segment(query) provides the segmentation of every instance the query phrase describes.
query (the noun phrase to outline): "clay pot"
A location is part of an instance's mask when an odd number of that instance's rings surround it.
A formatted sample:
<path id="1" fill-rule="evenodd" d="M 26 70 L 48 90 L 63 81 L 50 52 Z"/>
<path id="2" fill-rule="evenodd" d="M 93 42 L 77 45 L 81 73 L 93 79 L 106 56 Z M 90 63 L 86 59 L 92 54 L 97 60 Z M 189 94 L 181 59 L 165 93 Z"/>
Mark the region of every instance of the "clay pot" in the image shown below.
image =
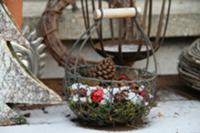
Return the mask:
<path id="1" fill-rule="evenodd" d="M 20 30 L 22 27 L 22 12 L 23 0 L 5 0 L 5 4 L 8 8 L 8 9 L 11 13 L 12 16 Z"/>

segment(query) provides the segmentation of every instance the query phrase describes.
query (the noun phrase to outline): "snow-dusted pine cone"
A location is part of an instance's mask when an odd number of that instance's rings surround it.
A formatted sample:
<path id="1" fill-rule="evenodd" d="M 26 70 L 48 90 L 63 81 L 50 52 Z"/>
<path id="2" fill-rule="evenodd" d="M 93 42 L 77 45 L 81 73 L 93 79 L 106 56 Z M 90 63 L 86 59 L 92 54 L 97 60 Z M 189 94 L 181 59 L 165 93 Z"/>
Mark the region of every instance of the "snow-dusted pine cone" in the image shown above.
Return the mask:
<path id="1" fill-rule="evenodd" d="M 115 94 L 114 99 L 115 102 L 122 102 L 126 101 L 126 100 L 128 96 L 128 91 L 123 91 L 120 93 Z"/>

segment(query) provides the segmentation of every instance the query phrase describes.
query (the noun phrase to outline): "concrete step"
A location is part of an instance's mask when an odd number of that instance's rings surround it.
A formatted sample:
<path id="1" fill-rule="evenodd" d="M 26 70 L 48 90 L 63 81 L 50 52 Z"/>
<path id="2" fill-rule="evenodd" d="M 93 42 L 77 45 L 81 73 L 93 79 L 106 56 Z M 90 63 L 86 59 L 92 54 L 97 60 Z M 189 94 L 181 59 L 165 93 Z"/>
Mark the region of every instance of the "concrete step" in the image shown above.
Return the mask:
<path id="1" fill-rule="evenodd" d="M 172 0 L 172 6 L 171 15 L 168 28 L 167 35 L 165 36 L 170 37 L 191 36 L 199 36 L 200 34 L 200 0 Z M 59 35 L 61 39 L 66 40 L 70 40 L 79 38 L 81 34 L 85 31 L 84 26 L 81 10 L 81 9 L 73 13 L 69 7 L 67 8 L 66 8 L 62 16 L 59 21 Z M 29 26 L 34 27 L 37 25 L 41 15 L 44 10 L 46 6 L 47 0 L 25 0 L 24 3 L 24 7 L 23 11 L 24 17 L 24 24 L 27 25 L 31 25 Z M 159 15 L 158 14 L 160 10 L 161 0 L 154 0 L 155 4 L 155 6 L 153 9 L 154 14 L 153 15 L 153 20 L 152 24 L 153 24 L 152 36 L 154 36 L 156 32 L 157 21 L 159 17 Z M 109 37 L 108 33 L 109 27 L 105 24 L 103 32 L 106 34 L 105 37 Z M 77 0 L 79 9 L 81 7 L 80 4 L 79 0 Z M 138 1 L 138 5 L 142 4 L 143 0 L 142 1 Z M 106 4 L 107 3 L 102 4 L 105 6 Z"/>

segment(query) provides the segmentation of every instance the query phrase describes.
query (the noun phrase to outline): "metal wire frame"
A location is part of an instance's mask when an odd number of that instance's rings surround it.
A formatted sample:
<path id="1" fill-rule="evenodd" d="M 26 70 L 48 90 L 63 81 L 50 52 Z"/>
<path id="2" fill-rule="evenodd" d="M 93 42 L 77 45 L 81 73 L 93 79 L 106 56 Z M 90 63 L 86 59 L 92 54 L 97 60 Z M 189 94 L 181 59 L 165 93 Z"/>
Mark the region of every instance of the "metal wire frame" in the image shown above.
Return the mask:
<path id="1" fill-rule="evenodd" d="M 119 21 L 119 32 L 117 37 L 113 35 L 115 31 L 114 28 L 114 24 L 113 19 L 109 19 L 110 35 L 110 36 L 109 40 L 113 40 L 114 45 L 118 45 L 118 49 L 117 53 L 118 53 L 116 61 L 119 64 L 126 65 L 128 61 L 129 60 L 132 62 L 143 59 L 143 58 L 147 58 L 146 53 L 149 49 L 146 49 L 145 53 L 141 51 L 144 44 L 142 45 L 138 45 L 137 49 L 135 53 L 130 54 L 130 56 L 125 57 L 124 57 L 126 53 L 122 50 L 122 43 L 125 42 L 135 40 L 139 40 L 143 41 L 143 38 L 140 32 L 137 27 L 139 25 L 142 27 L 149 38 L 151 37 L 152 23 L 152 18 L 153 10 L 152 12 L 153 4 L 153 0 L 145 0 L 144 5 L 144 9 L 143 16 L 138 16 L 138 20 L 140 18 L 141 21 L 136 25 L 134 20 L 129 18 L 121 19 L 117 20 Z M 154 40 L 153 42 L 152 40 L 154 50 L 157 51 L 162 44 L 163 44 L 167 29 L 169 19 L 171 4 L 171 0 L 166 0 L 162 0 L 162 2 L 160 14 L 157 29 L 156 36 Z M 90 27 L 91 23 L 90 21 L 93 16 L 90 15 L 91 9 L 93 13 L 96 9 L 102 9 L 102 0 L 98 0 L 98 4 L 96 7 L 95 2 L 95 0 L 81 0 L 82 11 L 84 19 L 85 27 L 87 29 Z M 98 40 L 98 44 L 90 38 L 90 42 L 95 50 L 105 57 L 108 56 L 108 51 L 105 51 L 105 47 L 107 44 L 108 40 L 104 40 L 103 26 L 104 28 L 103 24 L 102 19 L 96 31 Z M 126 0 L 122 1 L 116 0 L 109 0 L 107 9 L 108 8 L 130 7 L 135 7 L 137 0 Z M 92 5 L 92 9 L 89 8 L 89 5 Z M 96 48 L 97 45 L 101 45 L 97 47 Z M 167 1 L 168 1 L 168 5 L 167 6 Z M 129 59 L 128 60 L 127 57 L 129 57 Z M 165 16 L 166 13 L 166 18 Z M 151 52 L 150 55 L 152 54 Z"/>
<path id="2" fill-rule="evenodd" d="M 87 42 L 91 37 L 92 34 L 97 28 L 101 23 L 100 24 L 100 20 L 96 20 L 94 24 L 92 26 L 88 28 L 86 32 L 81 35 L 80 37 L 74 44 L 70 50 L 68 54 L 70 55 L 74 52 L 76 47 L 78 47 L 78 54 L 75 60 L 75 63 L 73 67 L 73 72 L 76 76 L 77 74 L 77 68 L 79 64 L 78 63 L 80 58 L 80 54 L 82 50 L 85 46 Z M 144 44 L 148 50 L 146 53 L 147 54 L 146 57 L 147 57 L 146 66 L 143 68 L 141 69 L 146 69 L 144 70 L 148 71 L 149 65 L 149 59 L 151 52 L 153 55 L 153 60 L 155 69 L 154 73 L 157 73 L 157 63 L 155 55 L 155 51 L 151 42 L 148 37 L 144 32 L 142 28 L 143 27 L 140 27 L 139 23 L 136 17 L 132 18 L 132 20 L 133 21 L 134 21 L 143 38 L 144 42 Z M 69 61 L 71 57 L 72 56 L 68 56 L 67 58 L 66 56 L 65 67 L 65 68 L 69 69 L 65 71 L 71 71 L 71 68 L 69 68 Z M 80 44 L 81 40 L 83 40 L 84 36 L 85 37 L 84 41 Z"/>
<path id="3" fill-rule="evenodd" d="M 106 80 L 103 80 L 91 77 L 83 77 L 80 72 L 82 70 L 87 69 L 94 66 L 90 64 L 79 64 L 80 57 L 81 59 L 80 54 L 82 50 L 86 45 L 86 41 L 91 41 L 91 36 L 95 31 L 102 32 L 99 28 L 103 22 L 100 20 L 96 20 L 93 24 L 89 24 L 89 22 L 86 22 L 86 26 L 88 26 L 85 33 L 81 35 L 81 36 L 74 44 L 70 50 L 68 54 L 71 55 L 74 53 L 76 48 L 78 48 L 78 55 L 76 55 L 75 60 L 73 65 L 69 65 L 70 63 L 71 56 L 66 56 L 65 69 L 65 89 L 66 99 L 69 103 L 69 105 L 78 117 L 85 121 L 92 122 L 102 122 L 104 124 L 112 124 L 123 123 L 127 124 L 128 123 L 136 120 L 142 117 L 147 114 L 150 110 L 152 106 L 151 104 L 147 105 L 143 105 L 136 109 L 136 113 L 134 115 L 134 110 L 131 109 L 129 110 L 131 113 L 124 116 L 125 110 L 120 111 L 116 116 L 113 116 L 112 111 L 119 106 L 125 106 L 128 104 L 123 102 L 115 104 L 110 102 L 109 106 L 105 107 L 107 111 L 103 113 L 97 111 L 101 106 L 94 107 L 88 103 L 82 104 L 80 95 L 78 97 L 78 101 L 70 105 L 71 100 L 72 96 L 70 93 L 70 88 L 74 83 L 78 83 L 78 90 L 81 90 L 79 83 L 82 83 L 82 81 L 89 81 L 93 83 L 97 82 L 105 84 L 109 84 L 110 88 L 109 93 L 113 96 L 109 99 L 112 101 L 114 100 L 114 96 L 113 91 L 116 84 L 124 83 L 127 87 L 132 83 L 136 83 L 140 84 L 145 85 L 147 91 L 154 96 L 156 96 L 156 80 L 157 66 L 156 59 L 154 53 L 155 52 L 153 46 L 151 42 L 138 21 L 137 17 L 129 19 L 135 24 L 135 29 L 137 29 L 144 41 L 144 44 L 148 50 L 146 53 L 147 62 L 144 68 L 138 69 L 133 68 L 129 67 L 117 66 L 115 67 L 120 71 L 128 70 L 132 73 L 136 72 L 137 77 L 135 80 L 129 81 Z M 149 72 L 149 58 L 151 54 L 153 54 L 153 58 L 155 69 L 153 72 Z M 148 102 L 151 103 L 156 99 L 149 99 Z M 111 117 L 113 119 L 108 119 Z M 130 118 L 130 114 L 132 117 Z M 133 105 L 136 106 L 138 105 Z M 103 43 L 103 39 L 102 40 Z"/>
<path id="4" fill-rule="evenodd" d="M 79 62 L 80 58 L 80 54 L 82 50 L 86 45 L 87 41 L 91 38 L 91 36 L 97 29 L 100 24 L 100 20 L 96 20 L 94 24 L 86 30 L 86 32 L 82 34 L 78 40 L 77 40 L 69 51 L 68 55 L 72 55 L 72 53 L 74 53 L 76 48 L 78 48 L 78 53 L 75 58 L 74 64 L 72 65 L 69 63 L 72 56 L 66 56 L 65 67 L 65 89 L 68 88 L 69 84 L 68 80 L 69 81 L 73 79 L 73 82 L 79 82 L 79 79 L 85 79 L 93 81 L 106 82 L 118 83 L 120 81 L 116 81 L 102 80 L 98 79 L 89 77 L 82 77 L 79 72 L 83 67 L 87 67 L 91 65 L 89 64 L 80 64 Z M 137 80 L 131 81 L 130 82 L 138 82 L 136 83 L 145 82 L 150 82 L 155 80 L 157 75 L 157 66 L 155 54 L 154 54 L 155 52 L 152 44 L 148 37 L 140 26 L 138 21 L 136 17 L 135 16 L 132 20 L 136 25 L 144 40 L 144 45 L 147 47 L 148 51 L 146 52 L 147 56 L 146 54 L 147 59 L 146 60 L 146 64 L 144 68 L 138 69 L 134 69 L 138 71 L 140 70 L 144 72 L 144 73 L 148 73 L 152 75 L 151 78 L 141 80 Z M 151 73 L 149 69 L 149 59 L 151 53 L 153 56 L 153 61 L 155 70 Z M 129 67 L 124 67 L 116 66 L 119 68 L 127 69 Z M 155 91 L 154 89 L 153 94 L 156 95 L 156 90 Z M 70 96 L 66 93 L 67 97 Z M 129 82 L 129 81 L 127 81 L 127 85 Z M 83 42 L 80 41 L 84 40 L 83 41 Z M 135 68 L 130 68 L 133 69 Z M 67 92 L 66 90 L 64 91 Z"/>

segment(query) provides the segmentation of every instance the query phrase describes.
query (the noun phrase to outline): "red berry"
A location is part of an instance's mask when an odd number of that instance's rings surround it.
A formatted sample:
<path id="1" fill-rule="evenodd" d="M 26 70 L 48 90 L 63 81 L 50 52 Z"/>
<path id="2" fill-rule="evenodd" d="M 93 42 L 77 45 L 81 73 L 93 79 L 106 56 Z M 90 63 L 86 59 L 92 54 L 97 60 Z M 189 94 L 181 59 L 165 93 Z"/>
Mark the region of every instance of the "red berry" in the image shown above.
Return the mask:
<path id="1" fill-rule="evenodd" d="M 144 90 L 140 91 L 139 94 L 140 96 L 144 97 L 146 93 L 145 92 Z"/>
<path id="2" fill-rule="evenodd" d="M 93 91 L 91 95 L 91 98 L 94 103 L 100 103 L 103 99 L 103 97 L 104 93 L 102 89 L 98 89 L 94 91 Z"/>
<path id="3" fill-rule="evenodd" d="M 119 74 L 121 75 L 117 78 L 115 79 L 118 80 L 129 80 L 127 76 L 124 74 Z"/>

